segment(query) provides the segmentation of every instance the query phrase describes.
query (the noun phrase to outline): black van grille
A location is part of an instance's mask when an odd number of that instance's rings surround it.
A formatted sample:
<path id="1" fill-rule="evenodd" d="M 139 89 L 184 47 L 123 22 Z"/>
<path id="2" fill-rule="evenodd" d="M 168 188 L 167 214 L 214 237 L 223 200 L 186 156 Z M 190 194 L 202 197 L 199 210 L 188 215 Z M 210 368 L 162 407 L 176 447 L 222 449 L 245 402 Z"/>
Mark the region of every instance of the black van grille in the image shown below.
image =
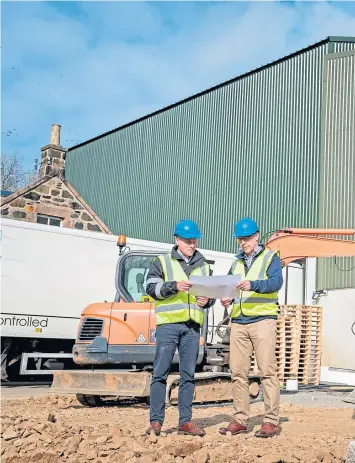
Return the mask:
<path id="1" fill-rule="evenodd" d="M 102 332 L 103 328 L 104 320 L 93 318 L 85 318 L 82 324 L 78 338 L 79 341 L 88 341 L 93 340 L 96 336 L 100 336 Z"/>

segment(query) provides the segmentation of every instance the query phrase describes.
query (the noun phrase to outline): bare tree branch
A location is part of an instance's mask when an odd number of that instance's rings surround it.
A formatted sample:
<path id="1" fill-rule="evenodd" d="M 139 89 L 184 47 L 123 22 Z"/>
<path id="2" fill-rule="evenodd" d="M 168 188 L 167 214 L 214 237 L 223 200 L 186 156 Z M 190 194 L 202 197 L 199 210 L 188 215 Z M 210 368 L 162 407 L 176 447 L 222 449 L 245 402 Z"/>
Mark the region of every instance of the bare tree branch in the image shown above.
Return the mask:
<path id="1" fill-rule="evenodd" d="M 25 186 L 33 181 L 38 175 L 33 171 L 25 172 L 22 157 L 16 153 L 11 155 L 2 153 L 1 158 L 1 189 L 5 190 L 14 191 Z"/>

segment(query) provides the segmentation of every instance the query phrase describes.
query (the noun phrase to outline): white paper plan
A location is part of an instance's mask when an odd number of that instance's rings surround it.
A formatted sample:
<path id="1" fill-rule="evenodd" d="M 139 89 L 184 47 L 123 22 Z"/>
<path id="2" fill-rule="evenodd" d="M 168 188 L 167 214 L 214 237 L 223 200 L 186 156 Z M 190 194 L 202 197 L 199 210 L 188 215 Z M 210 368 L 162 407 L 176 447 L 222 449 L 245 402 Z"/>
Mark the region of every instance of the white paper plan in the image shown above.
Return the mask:
<path id="1" fill-rule="evenodd" d="M 214 298 L 218 299 L 225 298 L 240 298 L 240 290 L 236 289 L 236 285 L 240 282 L 240 275 L 216 275 L 214 276 L 191 276 L 189 280 L 192 285 L 189 291 L 190 294 L 196 296 L 202 296 L 210 298 Z"/>

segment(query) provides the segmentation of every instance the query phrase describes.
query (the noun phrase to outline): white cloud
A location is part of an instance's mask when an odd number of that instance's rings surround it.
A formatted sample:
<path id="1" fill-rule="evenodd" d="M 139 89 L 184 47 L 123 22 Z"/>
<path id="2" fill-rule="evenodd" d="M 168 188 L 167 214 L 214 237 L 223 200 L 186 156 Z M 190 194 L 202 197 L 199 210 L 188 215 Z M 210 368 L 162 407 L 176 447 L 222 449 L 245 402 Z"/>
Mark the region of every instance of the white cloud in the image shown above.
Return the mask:
<path id="1" fill-rule="evenodd" d="M 236 4 L 227 3 L 201 4 L 110 3 L 94 4 L 87 2 L 71 11 L 67 4 L 59 8 L 46 3 L 8 4 L 3 12 L 3 101 L 2 113 L 3 131 L 16 128 L 17 137 L 3 137 L 3 151 L 21 151 L 31 167 L 34 157 L 39 156 L 39 147 L 48 143 L 50 126 L 54 122 L 62 125 L 62 145 L 68 146 L 95 136 L 190 95 L 266 63 L 330 35 L 351 35 L 355 29 L 355 9 L 350 5 L 347 10 L 328 3 L 301 4 L 264 3 Z"/>

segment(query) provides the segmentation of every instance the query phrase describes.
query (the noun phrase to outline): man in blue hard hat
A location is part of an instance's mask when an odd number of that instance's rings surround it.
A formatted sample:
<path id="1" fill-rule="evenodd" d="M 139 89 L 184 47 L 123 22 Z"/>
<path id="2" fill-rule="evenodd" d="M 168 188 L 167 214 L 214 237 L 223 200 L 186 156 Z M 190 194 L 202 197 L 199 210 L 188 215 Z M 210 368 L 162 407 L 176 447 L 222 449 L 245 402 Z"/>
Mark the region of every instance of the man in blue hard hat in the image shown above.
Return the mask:
<path id="1" fill-rule="evenodd" d="M 188 280 L 191 275 L 212 275 L 211 270 L 203 255 L 197 249 L 198 240 L 202 236 L 196 223 L 190 220 L 182 220 L 175 225 L 174 234 L 176 243 L 170 254 L 161 255 L 153 260 L 147 276 L 147 293 L 155 300 L 156 326 L 156 351 L 154 363 L 154 369 L 150 392 L 150 425 L 146 433 L 160 434 L 165 414 L 166 381 L 168 376 L 176 349 L 178 349 L 180 377 L 178 397 L 179 423 L 178 433 L 201 436 L 205 434 L 204 430 L 191 421 L 192 417 L 192 403 L 195 385 L 194 377 L 199 348 L 200 330 L 204 320 L 204 310 L 210 307 L 216 301 L 202 297 L 195 297 L 188 292 L 192 285 Z"/>
<path id="2" fill-rule="evenodd" d="M 249 391 L 248 376 L 250 369 L 253 350 L 261 377 L 263 388 L 265 412 L 263 423 L 260 429 L 255 433 L 256 437 L 270 437 L 279 434 L 279 414 L 280 388 L 277 373 L 276 352 L 276 338 L 278 307 L 278 292 L 283 285 L 282 266 L 279 257 L 274 251 L 268 250 L 259 242 L 259 228 L 256 222 L 249 218 L 243 218 L 235 224 L 234 236 L 240 245 L 240 251 L 228 274 L 240 275 L 241 280 L 236 287 L 240 289 L 240 299 L 222 299 L 221 303 L 226 308 L 232 305 L 231 316 L 230 352 L 230 364 L 235 414 L 234 420 L 230 422 L 228 426 L 220 428 L 219 432 L 224 435 L 228 432 L 234 435 L 247 432 L 247 421 L 249 417 Z"/>

